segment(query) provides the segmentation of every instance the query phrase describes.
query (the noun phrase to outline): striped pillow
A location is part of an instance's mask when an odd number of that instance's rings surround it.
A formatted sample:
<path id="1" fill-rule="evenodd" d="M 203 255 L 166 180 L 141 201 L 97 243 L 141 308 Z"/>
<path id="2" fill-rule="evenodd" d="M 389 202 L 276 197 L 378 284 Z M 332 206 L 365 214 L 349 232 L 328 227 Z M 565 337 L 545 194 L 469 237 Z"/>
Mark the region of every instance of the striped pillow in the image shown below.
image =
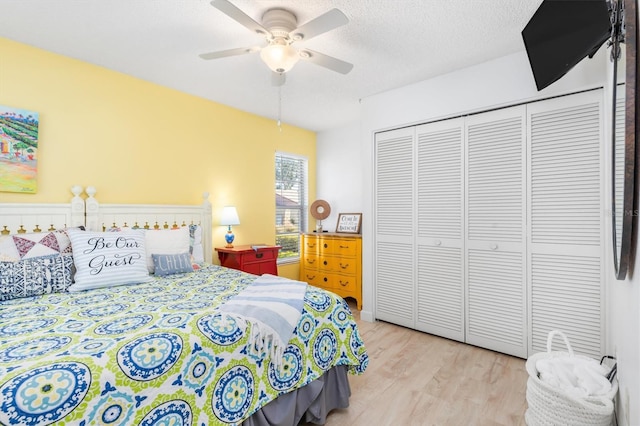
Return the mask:
<path id="1" fill-rule="evenodd" d="M 149 274 L 146 263 L 145 240 L 144 230 L 132 230 L 120 232 L 93 232 L 69 230 L 68 234 L 71 241 L 75 266 L 77 271 L 74 278 L 75 282 L 68 291 L 78 291 L 127 284 L 134 284 L 151 281 L 153 279 Z"/>

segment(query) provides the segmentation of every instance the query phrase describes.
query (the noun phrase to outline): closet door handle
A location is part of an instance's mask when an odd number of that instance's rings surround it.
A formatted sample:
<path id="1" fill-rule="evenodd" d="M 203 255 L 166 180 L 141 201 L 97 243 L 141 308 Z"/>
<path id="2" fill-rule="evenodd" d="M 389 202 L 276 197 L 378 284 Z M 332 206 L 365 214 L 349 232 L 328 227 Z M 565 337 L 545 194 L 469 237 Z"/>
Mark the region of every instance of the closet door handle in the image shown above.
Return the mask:
<path id="1" fill-rule="evenodd" d="M 490 249 L 493 250 L 497 250 L 498 248 L 498 244 L 494 243 L 490 244 Z"/>
<path id="2" fill-rule="evenodd" d="M 442 241 L 438 239 L 436 241 L 435 239 L 435 244 L 436 246 L 440 246 L 442 243 Z"/>

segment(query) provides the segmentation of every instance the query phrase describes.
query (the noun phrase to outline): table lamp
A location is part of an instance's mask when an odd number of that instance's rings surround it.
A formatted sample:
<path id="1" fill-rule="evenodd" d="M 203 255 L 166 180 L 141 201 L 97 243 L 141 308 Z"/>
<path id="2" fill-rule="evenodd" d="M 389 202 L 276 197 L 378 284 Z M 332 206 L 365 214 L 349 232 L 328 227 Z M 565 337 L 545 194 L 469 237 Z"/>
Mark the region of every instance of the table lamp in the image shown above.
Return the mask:
<path id="1" fill-rule="evenodd" d="M 235 237 L 232 231 L 232 226 L 240 224 L 239 218 L 235 206 L 225 206 L 222 212 L 220 224 L 224 226 L 228 226 L 228 230 L 225 235 L 225 239 L 227 243 L 225 247 L 228 248 L 233 248 L 233 242 Z"/>

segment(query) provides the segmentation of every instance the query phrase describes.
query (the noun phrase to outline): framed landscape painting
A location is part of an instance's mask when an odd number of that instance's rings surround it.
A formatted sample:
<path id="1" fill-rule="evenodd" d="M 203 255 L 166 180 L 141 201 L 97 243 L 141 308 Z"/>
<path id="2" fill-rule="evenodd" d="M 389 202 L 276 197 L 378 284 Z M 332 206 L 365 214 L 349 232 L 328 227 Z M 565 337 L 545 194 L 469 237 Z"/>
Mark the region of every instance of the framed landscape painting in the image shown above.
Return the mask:
<path id="1" fill-rule="evenodd" d="M 38 132 L 38 113 L 26 110 L 3 106 L 0 106 L 0 192 L 36 193 L 37 187 Z"/>

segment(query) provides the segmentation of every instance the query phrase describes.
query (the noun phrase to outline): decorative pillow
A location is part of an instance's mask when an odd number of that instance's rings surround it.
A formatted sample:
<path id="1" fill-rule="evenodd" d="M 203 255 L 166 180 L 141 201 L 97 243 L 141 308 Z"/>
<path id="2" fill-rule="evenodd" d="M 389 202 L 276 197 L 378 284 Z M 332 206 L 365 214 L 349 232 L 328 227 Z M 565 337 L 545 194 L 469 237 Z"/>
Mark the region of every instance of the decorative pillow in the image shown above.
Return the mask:
<path id="1" fill-rule="evenodd" d="M 73 250 L 73 256 L 76 269 L 75 282 L 68 291 L 80 291 L 89 289 L 127 284 L 133 284 L 151 281 L 146 264 L 145 239 L 144 230 L 134 230 L 119 232 L 85 232 L 70 230 L 68 232 Z"/>
<path id="2" fill-rule="evenodd" d="M 69 238 L 66 232 L 70 229 L 83 230 L 84 227 L 68 228 L 64 230 L 59 230 L 47 232 L 17 234 L 10 236 L 15 248 L 15 252 L 19 255 L 17 260 L 58 254 L 71 253 L 72 249 Z M 12 250 L 8 246 L 8 242 L 0 243 L 0 252 L 7 252 L 8 255 Z"/>
<path id="3" fill-rule="evenodd" d="M 13 235 L 2 235 L 0 238 L 0 261 L 13 262 L 20 260 L 20 256 L 17 248 L 13 240 Z"/>
<path id="4" fill-rule="evenodd" d="M 72 271 L 73 257 L 69 254 L 29 258 L 15 262 L 0 262 L 0 301 L 23 297 L 27 297 L 59 292 L 66 292 L 72 283 Z"/>
<path id="5" fill-rule="evenodd" d="M 155 275 L 162 276 L 181 273 L 192 272 L 194 269 L 191 262 L 191 257 L 189 252 L 178 254 L 154 254 L 152 255 L 154 266 Z"/>
<path id="6" fill-rule="evenodd" d="M 61 249 L 61 253 L 72 253 L 72 248 L 70 240 L 67 231 L 72 230 L 84 231 L 86 227 L 82 226 L 78 226 L 76 227 L 70 227 L 63 229 L 54 231 L 58 240 Z"/>
<path id="7" fill-rule="evenodd" d="M 192 224 L 189 225 L 190 247 L 189 253 L 190 253 L 192 257 L 192 261 L 196 263 L 204 263 L 204 257 L 202 241 L 202 227 L 199 225 Z"/>
<path id="8" fill-rule="evenodd" d="M 145 234 L 145 238 L 147 262 L 148 272 L 154 273 L 154 264 L 152 254 L 179 254 L 189 252 L 189 241 L 190 243 L 189 230 L 186 226 L 175 229 L 146 230 Z"/>

